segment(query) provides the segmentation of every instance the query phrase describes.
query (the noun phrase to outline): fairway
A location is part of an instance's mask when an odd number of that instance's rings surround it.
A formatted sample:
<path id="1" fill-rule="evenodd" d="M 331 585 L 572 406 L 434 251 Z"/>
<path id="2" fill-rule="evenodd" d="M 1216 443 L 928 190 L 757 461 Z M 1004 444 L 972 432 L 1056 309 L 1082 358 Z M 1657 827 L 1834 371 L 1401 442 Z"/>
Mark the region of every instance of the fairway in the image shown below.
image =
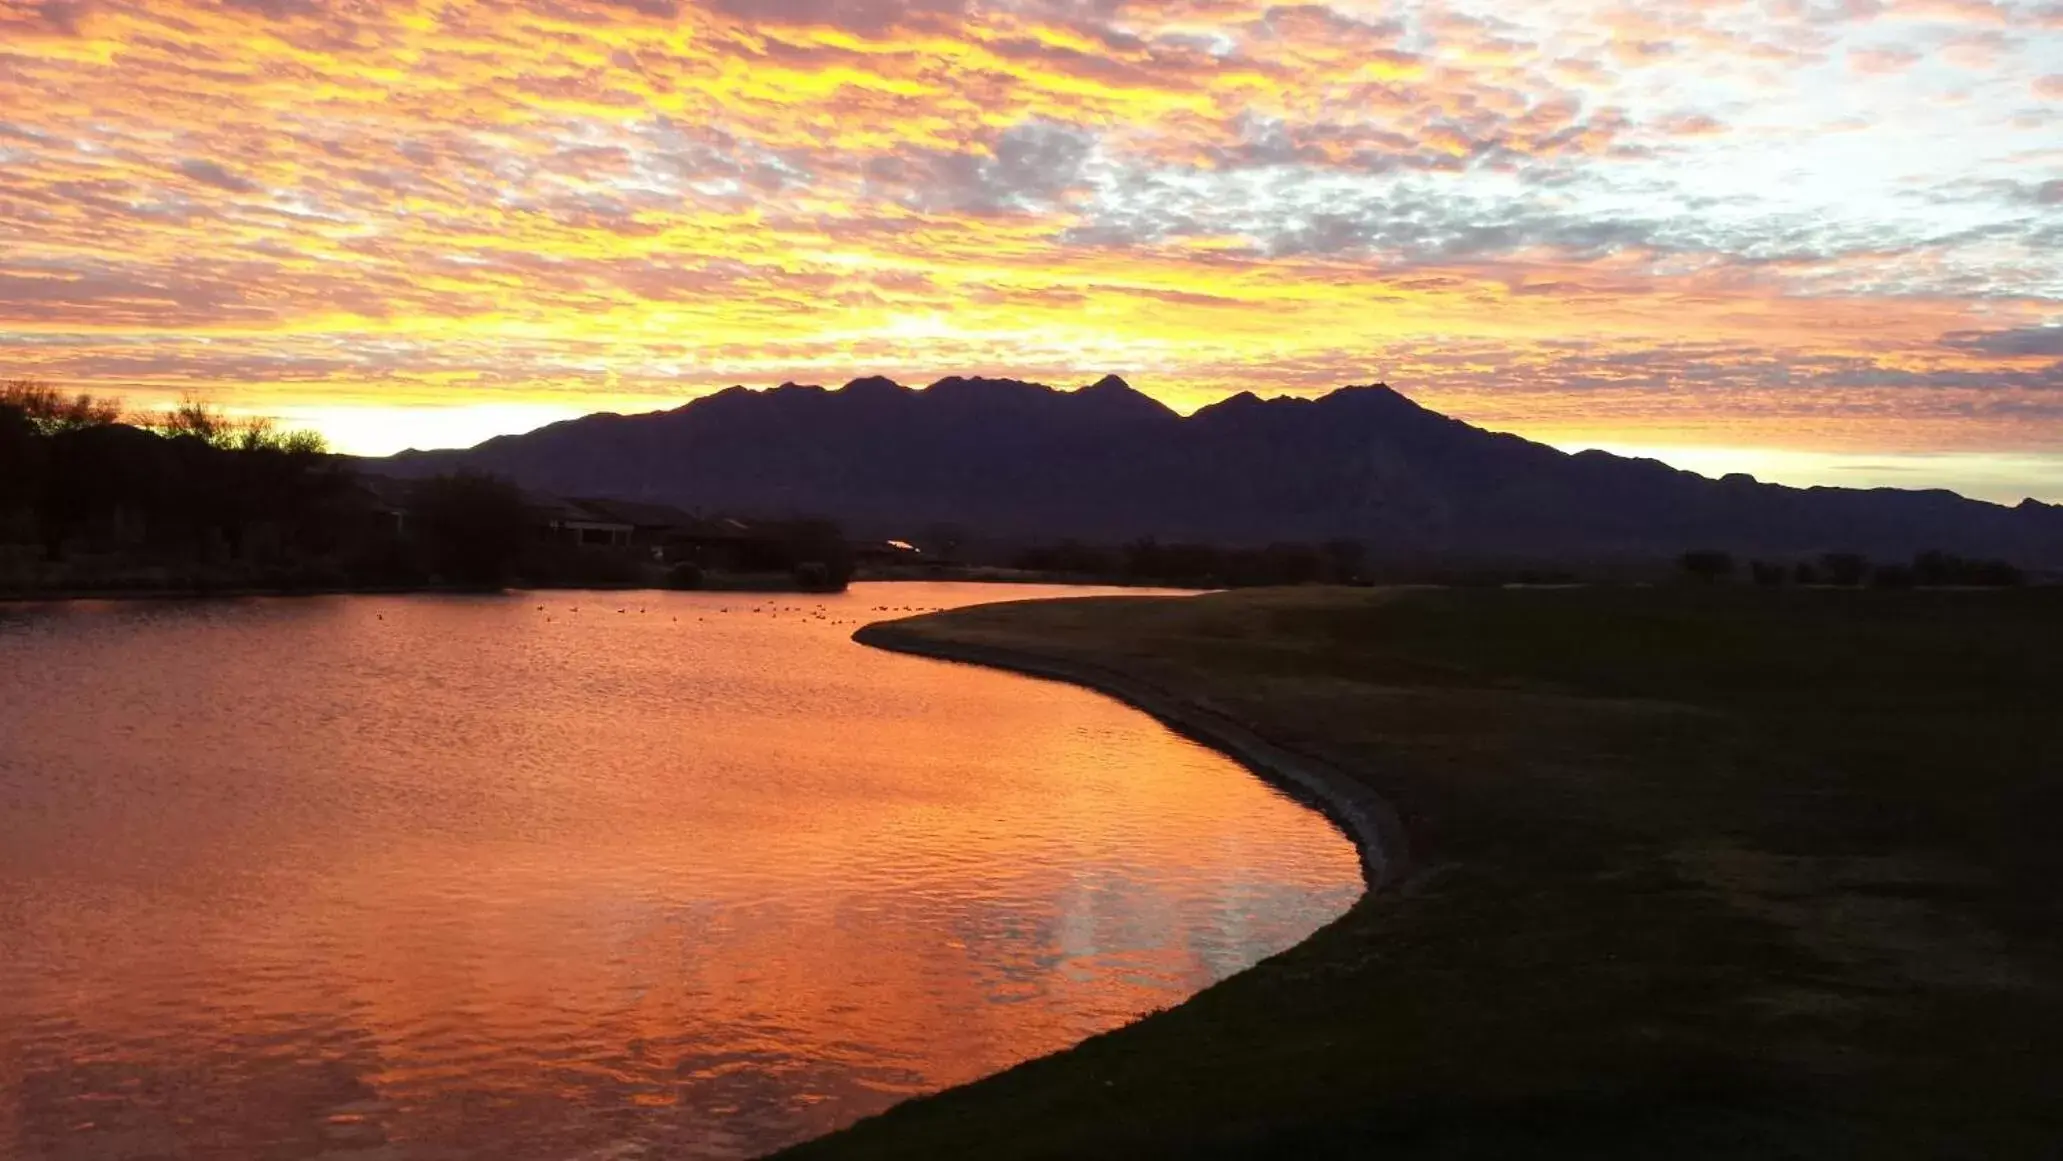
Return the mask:
<path id="1" fill-rule="evenodd" d="M 1147 1021 L 981 1083 L 908 1105 L 792 1154 L 795 1158 L 1253 1156 L 1511 1157 L 2050 1157 L 2063 1134 L 2063 955 L 2056 820 L 2063 811 L 2063 590 L 1889 592 L 1687 585 L 1652 589 L 1470 590 L 1261 590 L 1188 599 L 1118 598 L 986 606 L 894 623 L 868 638 L 891 647 L 968 644 L 1094 669 L 1209 710 L 1364 781 L 1397 808 L 1410 840 L 1405 875 L 1303 945 Z"/>

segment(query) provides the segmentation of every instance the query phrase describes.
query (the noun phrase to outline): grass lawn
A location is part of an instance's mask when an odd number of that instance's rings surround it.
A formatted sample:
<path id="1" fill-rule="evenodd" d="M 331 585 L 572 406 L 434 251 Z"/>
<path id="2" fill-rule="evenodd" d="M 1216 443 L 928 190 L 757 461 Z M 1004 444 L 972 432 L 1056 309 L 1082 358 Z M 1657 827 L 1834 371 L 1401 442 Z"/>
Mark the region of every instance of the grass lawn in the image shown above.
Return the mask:
<path id="1" fill-rule="evenodd" d="M 2063 589 L 1984 592 L 1785 590 L 1689 587 L 1652 589 L 1247 591 L 1188 599 L 1108 598 L 985 606 L 901 622 L 907 632 L 1101 666 L 1215 710 L 1369 783 L 1399 809 L 1410 835 L 1409 874 L 1306 942 L 1164 1014 L 988 1080 L 904 1106 L 784 1156 L 803 1159 L 1244 1157 L 1923 1158 L 2063 1157 Z"/>

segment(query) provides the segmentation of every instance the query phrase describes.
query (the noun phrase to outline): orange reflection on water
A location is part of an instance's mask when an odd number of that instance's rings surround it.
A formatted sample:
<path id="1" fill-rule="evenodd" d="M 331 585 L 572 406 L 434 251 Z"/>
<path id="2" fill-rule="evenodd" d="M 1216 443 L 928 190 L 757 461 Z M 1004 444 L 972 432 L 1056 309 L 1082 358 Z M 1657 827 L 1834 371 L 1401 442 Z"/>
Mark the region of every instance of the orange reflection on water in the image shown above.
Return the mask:
<path id="1" fill-rule="evenodd" d="M 477 599 L 369 598 L 29 610 L 0 619 L 0 1147 L 25 1157 L 287 1156 L 381 1149 L 380 1157 L 750 1156 L 1059 1047 L 1168 1003 L 1298 939 L 1345 907 L 1361 890 L 1354 850 L 1325 823 L 1218 756 L 1109 701 L 1066 687 L 862 649 L 846 638 L 875 605 L 931 607 L 996 597 L 979 586 L 897 586 L 828 599 L 596 593 Z"/>

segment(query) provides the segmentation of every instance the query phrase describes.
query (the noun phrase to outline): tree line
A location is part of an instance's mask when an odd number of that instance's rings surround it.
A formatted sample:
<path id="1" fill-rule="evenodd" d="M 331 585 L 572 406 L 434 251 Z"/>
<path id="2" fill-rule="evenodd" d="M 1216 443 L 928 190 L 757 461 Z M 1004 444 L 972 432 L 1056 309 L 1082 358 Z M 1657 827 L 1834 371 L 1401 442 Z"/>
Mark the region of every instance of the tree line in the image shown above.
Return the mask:
<path id="1" fill-rule="evenodd" d="M 2018 587 L 2027 581 L 2022 569 L 2008 561 L 1996 559 L 1971 559 L 1937 549 L 1917 553 L 1909 562 L 1878 562 L 1858 553 L 1828 553 L 1809 560 L 1783 562 L 1754 559 L 1746 563 L 1745 576 L 1760 587 L 1811 586 L 1897 588 L 1928 587 Z M 1715 550 L 1697 550 L 1685 553 L 1678 562 L 1683 572 L 1708 584 L 1733 579 L 1744 571 L 1732 553 Z"/>
<path id="2" fill-rule="evenodd" d="M 791 588 L 841 589 L 851 573 L 851 552 L 836 524 L 819 520 L 769 522 L 721 561 L 706 560 L 693 551 L 649 544 L 600 551 L 554 539 L 525 492 L 506 479 L 463 471 L 408 483 L 363 477 L 312 432 L 284 429 L 269 419 L 236 417 L 193 397 L 169 409 L 129 412 L 114 398 L 60 392 L 46 383 L 0 381 L 0 591 L 415 588 L 437 586 L 672 584 L 697 588 L 745 570 L 786 577 Z"/>
<path id="3" fill-rule="evenodd" d="M 62 564 L 75 554 L 95 552 L 204 566 L 233 561 L 275 566 L 332 549 L 344 516 L 349 480 L 314 433 L 283 430 L 267 419 L 236 419 L 193 398 L 172 409 L 125 415 L 119 401 L 87 394 L 67 395 L 30 380 L 0 383 L 0 543 L 32 546 L 41 561 Z"/>
<path id="4" fill-rule="evenodd" d="M 1149 538 L 1113 548 L 1070 541 L 1022 549 L 1010 563 L 1016 569 L 1115 583 L 1177 587 L 1228 588 L 1322 583 L 1351 584 L 1366 581 L 1367 548 L 1359 541 L 1339 539 L 1318 544 L 1280 543 L 1254 548 L 1227 547 L 1195 543 L 1162 543 Z"/>

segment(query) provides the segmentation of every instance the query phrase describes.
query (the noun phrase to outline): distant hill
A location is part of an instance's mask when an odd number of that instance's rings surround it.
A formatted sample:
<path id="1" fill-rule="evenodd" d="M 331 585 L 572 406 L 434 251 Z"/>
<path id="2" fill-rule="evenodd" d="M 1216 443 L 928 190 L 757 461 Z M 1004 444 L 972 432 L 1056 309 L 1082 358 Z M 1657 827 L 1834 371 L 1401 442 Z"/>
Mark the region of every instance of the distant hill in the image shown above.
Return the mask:
<path id="1" fill-rule="evenodd" d="M 502 474 L 539 491 L 670 503 L 703 510 L 762 515 L 825 514 L 867 534 L 896 535 L 948 522 L 990 537 L 1118 542 L 1141 537 L 1234 544 L 1356 538 L 1380 556 L 1521 556 L 1543 558 L 1671 555 L 1692 547 L 1787 555 L 1854 550 L 1889 559 L 1932 548 L 2050 568 L 2063 563 L 2063 507 L 2029 502 L 2010 508 L 1937 491 L 1790 488 L 1738 476 L 1716 481 L 1654 461 L 1594 452 L 1570 453 L 1447 418 L 1382 385 L 1346 387 L 1318 399 L 1231 397 L 1184 418 L 1113 376 L 1075 392 L 1009 380 L 953 377 L 916 391 L 884 378 L 860 378 L 837 390 L 789 384 L 763 393 L 734 387 L 667 412 L 630 416 L 598 414 L 458 451 L 406 452 L 367 465 L 393 475 L 420 476 L 466 467 Z"/>

